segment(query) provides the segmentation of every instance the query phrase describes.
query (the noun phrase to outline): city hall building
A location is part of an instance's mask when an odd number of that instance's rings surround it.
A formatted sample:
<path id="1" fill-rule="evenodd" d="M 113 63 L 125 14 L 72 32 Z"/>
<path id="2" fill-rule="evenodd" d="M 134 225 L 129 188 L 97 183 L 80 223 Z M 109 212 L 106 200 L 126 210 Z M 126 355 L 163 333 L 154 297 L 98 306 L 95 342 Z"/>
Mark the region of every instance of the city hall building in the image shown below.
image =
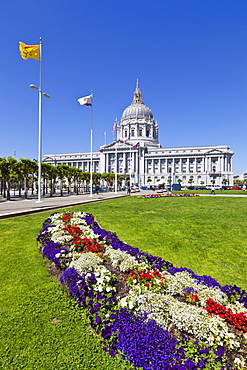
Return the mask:
<path id="1" fill-rule="evenodd" d="M 116 128 L 116 139 L 109 144 L 101 146 L 98 151 L 92 153 L 92 172 L 105 173 L 117 173 L 125 177 L 126 183 L 142 186 L 147 185 L 155 185 L 162 184 L 166 185 L 170 182 L 174 184 L 179 182 L 183 185 L 187 185 L 192 182 L 194 186 L 201 185 L 211 185 L 213 180 L 215 180 L 215 185 L 222 185 L 223 178 L 227 180 L 229 185 L 233 185 L 233 176 L 232 161 L 233 153 L 228 145 L 213 145 L 169 148 L 164 148 L 160 145 L 158 136 L 159 130 L 158 124 L 154 119 L 151 109 L 143 103 L 141 92 L 137 82 L 132 103 L 124 110 L 119 124 Z M 55 165 L 64 164 L 82 169 L 85 172 L 89 172 L 91 163 L 91 152 L 53 154 L 43 155 L 43 161 Z"/>

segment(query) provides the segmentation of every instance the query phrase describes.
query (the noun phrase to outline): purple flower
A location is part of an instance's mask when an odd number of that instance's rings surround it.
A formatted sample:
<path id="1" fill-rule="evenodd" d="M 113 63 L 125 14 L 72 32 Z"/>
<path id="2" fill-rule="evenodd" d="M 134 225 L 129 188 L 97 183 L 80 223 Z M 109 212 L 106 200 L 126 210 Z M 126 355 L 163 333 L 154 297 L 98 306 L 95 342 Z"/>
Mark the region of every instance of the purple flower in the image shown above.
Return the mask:
<path id="1" fill-rule="evenodd" d="M 101 323 L 101 319 L 100 316 L 96 316 L 96 324 L 97 324 Z"/>

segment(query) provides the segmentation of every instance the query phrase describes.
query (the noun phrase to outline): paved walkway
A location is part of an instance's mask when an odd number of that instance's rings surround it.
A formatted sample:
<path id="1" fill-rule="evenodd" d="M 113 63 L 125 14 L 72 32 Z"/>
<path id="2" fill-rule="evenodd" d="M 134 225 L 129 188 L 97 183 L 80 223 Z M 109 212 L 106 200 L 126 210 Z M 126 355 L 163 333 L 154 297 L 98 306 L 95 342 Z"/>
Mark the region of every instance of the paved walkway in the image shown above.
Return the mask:
<path id="1" fill-rule="evenodd" d="M 0 198 L 0 219 L 9 218 L 30 214 L 35 213 L 56 209 L 64 207 L 68 207 L 82 204 L 112 199 L 127 196 L 126 192 L 122 191 L 117 193 L 113 192 L 106 192 L 97 194 L 93 194 L 91 197 L 89 193 L 78 195 L 62 196 L 55 196 L 51 197 L 47 196 L 42 198 L 42 202 L 38 203 L 37 199 L 31 199 L 25 200 L 15 197 L 14 197 L 9 201 L 3 200 L 3 198 Z"/>
<path id="2" fill-rule="evenodd" d="M 0 219 L 11 218 L 34 213 L 43 212 L 50 210 L 78 205 L 82 204 L 87 203 L 97 202 L 127 196 L 126 191 L 120 191 L 116 193 L 114 192 L 103 192 L 98 194 L 93 194 L 91 198 L 89 193 L 78 195 L 64 195 L 63 197 L 57 196 L 51 197 L 47 196 L 42 198 L 42 202 L 40 203 L 37 202 L 37 198 L 33 199 L 24 200 L 17 197 L 13 197 L 11 201 L 7 201 L 0 197 Z M 220 197 L 246 197 L 247 199 L 247 194 L 219 194 L 218 195 L 216 191 L 216 195 L 206 194 L 198 194 L 199 196 Z M 154 193 L 155 195 L 156 191 L 141 190 L 140 192 L 135 193 L 131 193 L 131 195 L 147 194 Z"/>

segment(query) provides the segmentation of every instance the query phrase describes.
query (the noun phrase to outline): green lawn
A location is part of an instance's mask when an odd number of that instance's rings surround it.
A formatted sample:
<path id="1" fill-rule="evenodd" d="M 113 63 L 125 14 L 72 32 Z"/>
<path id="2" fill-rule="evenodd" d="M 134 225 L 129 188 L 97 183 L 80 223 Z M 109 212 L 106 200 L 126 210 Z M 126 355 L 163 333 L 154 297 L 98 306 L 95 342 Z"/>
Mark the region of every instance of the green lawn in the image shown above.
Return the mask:
<path id="1" fill-rule="evenodd" d="M 247 192 L 246 192 L 242 190 L 219 190 L 217 189 L 215 190 L 216 194 L 223 195 L 246 195 L 247 197 Z M 173 191 L 174 194 L 179 193 L 196 194 L 210 194 L 211 192 L 211 190 L 193 190 L 183 189 L 185 190 L 177 191 Z"/>
<path id="2" fill-rule="evenodd" d="M 54 278 L 50 278 L 38 249 L 36 239 L 43 221 L 51 212 L 0 221 L 0 330 L 1 343 L 0 350 L 0 368 L 5 369 L 55 370 L 66 369 L 132 369 L 129 365 L 118 359 L 112 359 L 102 348 L 97 337 L 89 328 L 83 313 L 75 310 L 70 300 Z M 70 208 L 92 213 L 103 228 L 117 233 L 120 239 L 151 254 L 159 256 L 171 262 L 175 265 L 191 268 L 197 274 L 207 274 L 217 279 L 221 284 L 235 284 L 247 289 L 246 271 L 247 267 L 247 198 L 209 197 L 142 199 L 133 196 Z"/>

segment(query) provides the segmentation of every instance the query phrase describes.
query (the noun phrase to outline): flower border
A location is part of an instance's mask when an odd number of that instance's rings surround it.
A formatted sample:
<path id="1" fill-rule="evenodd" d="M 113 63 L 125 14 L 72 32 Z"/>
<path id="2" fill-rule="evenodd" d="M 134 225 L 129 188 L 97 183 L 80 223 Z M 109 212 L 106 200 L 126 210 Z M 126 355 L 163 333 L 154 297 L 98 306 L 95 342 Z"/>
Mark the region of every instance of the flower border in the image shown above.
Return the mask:
<path id="1" fill-rule="evenodd" d="M 247 292 L 237 286 L 221 285 L 210 276 L 199 276 L 189 269 L 175 267 L 169 262 L 146 253 L 119 240 L 116 234 L 102 229 L 91 214 L 76 212 L 64 212 L 63 214 L 55 213 L 45 220 L 41 231 L 37 239 L 42 245 L 42 254 L 63 272 L 60 280 L 68 289 L 72 298 L 76 300 L 77 305 L 85 309 L 91 325 L 102 336 L 105 349 L 113 356 L 118 353 L 132 364 L 145 370 L 181 369 L 245 369 L 246 356 L 243 352 L 247 342 Z M 108 249 L 108 258 L 115 259 L 114 250 L 118 252 L 118 271 L 128 272 L 126 279 L 130 288 L 129 294 L 118 298 L 115 286 L 117 278 L 104 267 L 94 262 L 104 258 L 103 248 Z M 81 255 L 74 251 L 78 242 L 79 230 L 83 231 L 81 240 L 86 240 L 84 247 L 79 243 L 80 247 L 85 248 Z M 201 331 L 205 330 L 206 340 L 193 325 L 201 315 L 198 322 L 199 326 L 207 322 L 206 329 L 200 328 Z M 78 273 L 77 264 L 81 264 L 88 270 Z M 90 260 L 90 253 L 96 256 L 86 268 L 84 262 Z M 168 279 L 166 290 L 159 291 L 160 282 L 163 289 Z M 234 324 L 238 330 L 233 331 L 229 324 Z M 178 301 L 176 297 L 185 298 L 185 302 Z M 163 303 L 161 309 L 155 299 Z M 207 333 L 211 333 L 211 337 L 207 337 Z M 135 279 L 139 284 L 134 284 Z"/>

